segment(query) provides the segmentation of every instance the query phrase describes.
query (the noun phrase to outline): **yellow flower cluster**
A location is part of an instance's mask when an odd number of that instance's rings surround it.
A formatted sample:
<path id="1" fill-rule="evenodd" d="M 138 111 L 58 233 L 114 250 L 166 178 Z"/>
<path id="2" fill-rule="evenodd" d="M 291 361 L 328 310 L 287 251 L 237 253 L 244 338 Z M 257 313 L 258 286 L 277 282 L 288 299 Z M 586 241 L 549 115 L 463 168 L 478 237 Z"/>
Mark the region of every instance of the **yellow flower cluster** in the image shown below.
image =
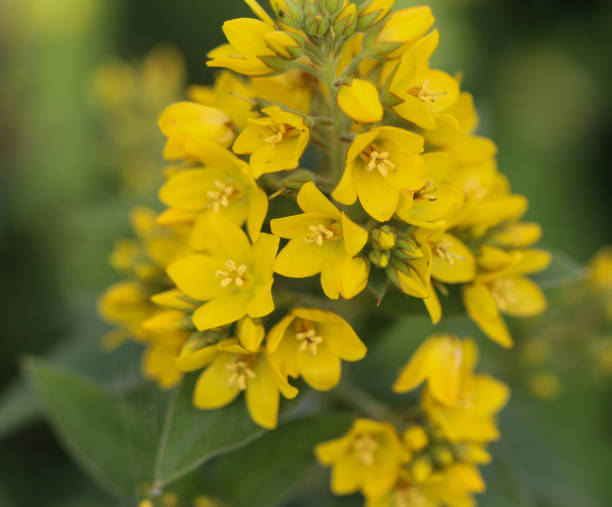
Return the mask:
<path id="1" fill-rule="evenodd" d="M 299 377 L 314 390 L 327 391 L 340 382 L 342 361 L 359 361 L 367 349 L 348 322 L 335 312 L 334 300 L 354 298 L 369 287 L 380 301 L 389 286 L 423 301 L 434 323 L 443 315 L 437 292 L 448 295 L 455 284 L 468 314 L 488 336 L 505 347 L 513 343 L 501 314 L 528 316 L 542 312 L 547 304 L 540 288 L 526 276 L 547 267 L 551 256 L 530 246 L 540 238 L 539 225 L 520 221 L 528 206 L 525 197 L 511 193 L 507 179 L 497 170 L 495 144 L 474 134 L 478 122 L 471 95 L 460 91 L 459 79 L 428 65 L 440 37 L 428 6 L 392 11 L 394 0 L 271 0 L 274 19 L 254 0 L 244 0 L 258 17 L 229 20 L 222 26 L 228 42 L 210 52 L 208 66 L 223 68 L 212 87 L 191 86 L 188 100 L 168 105 L 158 121 L 166 140 L 163 156 L 171 162 L 158 196 L 167 208 L 136 232 L 140 241 L 119 244 L 112 263 L 132 276 L 131 281 L 112 287 L 101 300 L 101 313 L 126 333 L 148 344 L 144 371 L 166 388 L 178 383 L 182 372 L 201 371 L 192 396 L 195 407 L 211 410 L 227 405 L 243 393 L 252 420 L 266 428 L 276 427 L 281 397 L 294 398 L 298 390 L 287 381 Z M 499 437 L 494 418 L 508 397 L 507 387 L 490 377 L 473 374 L 477 349 L 472 341 L 439 334 L 423 343 L 393 388 L 402 393 L 427 380 L 417 418 L 404 427 L 360 418 L 347 436 L 316 448 L 321 462 L 334 465 L 332 490 L 341 494 L 362 490 L 371 505 L 472 505 L 472 495 L 484 487 L 475 465 L 490 459 L 482 445 Z M 319 285 L 295 281 L 320 275 Z"/>
<path id="2" fill-rule="evenodd" d="M 417 505 L 426 507 L 474 505 L 473 495 L 483 491 L 485 486 L 476 466 L 490 462 L 491 458 L 485 448 L 486 443 L 499 438 L 494 416 L 507 402 L 510 392 L 504 384 L 487 375 L 477 375 L 473 372 L 477 359 L 477 350 L 473 341 L 449 335 L 433 335 L 422 344 L 402 371 L 394 386 L 395 392 L 407 392 L 425 382 L 419 413 L 406 420 L 401 420 L 395 424 L 367 419 L 358 419 L 346 435 L 337 439 L 319 444 L 315 450 L 320 463 L 332 466 L 331 488 L 334 493 L 340 495 L 361 491 L 365 496 L 368 507 L 397 507 Z"/>

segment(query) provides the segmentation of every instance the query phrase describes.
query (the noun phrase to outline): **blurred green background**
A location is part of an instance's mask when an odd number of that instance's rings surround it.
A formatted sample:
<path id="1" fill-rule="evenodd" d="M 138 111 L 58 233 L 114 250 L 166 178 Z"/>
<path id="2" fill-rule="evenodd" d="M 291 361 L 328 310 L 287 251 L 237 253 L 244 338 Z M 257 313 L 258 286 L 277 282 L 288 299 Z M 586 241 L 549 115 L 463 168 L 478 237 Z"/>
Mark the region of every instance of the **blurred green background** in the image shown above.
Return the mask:
<path id="1" fill-rule="evenodd" d="M 250 13 L 240 0 L 186 0 L 179 2 L 151 0 L 0 0 L 0 307 L 0 397 L 16 409 L 13 421 L 0 417 L 0 506 L 114 505 L 68 458 L 45 425 L 32 418 L 25 393 L 13 387 L 24 355 L 50 353 L 67 361 L 78 343 L 94 344 L 106 329 L 95 316 L 95 297 L 116 278 L 107 261 L 115 238 L 129 233 L 127 210 L 134 204 L 155 205 L 154 186 L 163 165 L 156 118 L 165 103 L 183 96 L 182 83 L 210 84 L 213 74 L 205 65 L 205 52 L 222 42 L 221 22 Z M 441 33 L 441 43 L 433 64 L 449 72 L 464 71 L 463 87 L 473 93 L 481 118 L 480 132 L 493 138 L 500 148 L 499 163 L 516 192 L 527 194 L 531 204 L 527 219 L 543 224 L 543 245 L 584 263 L 604 244 L 611 243 L 610 206 L 612 140 L 612 29 L 612 3 L 605 1 L 434 0 L 431 4 Z M 509 472 L 489 481 L 490 488 L 505 491 L 503 476 L 519 483 L 523 493 L 503 505 L 604 507 L 611 504 L 612 486 L 608 478 L 612 459 L 612 391 L 609 383 L 593 387 L 579 371 L 564 380 L 565 391 L 555 401 L 541 402 L 517 393 L 502 418 Z M 100 67 L 118 58 L 138 68 L 136 82 L 161 79 L 149 100 L 117 98 L 99 96 Z M 142 59 L 160 45 L 173 47 L 185 58 L 185 68 L 166 48 L 148 68 Z M 498 507 L 499 501 L 485 495 L 480 505 Z M 15 432 L 13 423 L 30 419 L 31 423 Z M 398 6 L 417 5 L 421 2 L 398 0 Z M 164 81 L 164 63 L 174 70 Z M 102 365 L 116 375 L 117 364 Z M 133 169 L 139 176 L 131 179 L 124 173 Z"/>

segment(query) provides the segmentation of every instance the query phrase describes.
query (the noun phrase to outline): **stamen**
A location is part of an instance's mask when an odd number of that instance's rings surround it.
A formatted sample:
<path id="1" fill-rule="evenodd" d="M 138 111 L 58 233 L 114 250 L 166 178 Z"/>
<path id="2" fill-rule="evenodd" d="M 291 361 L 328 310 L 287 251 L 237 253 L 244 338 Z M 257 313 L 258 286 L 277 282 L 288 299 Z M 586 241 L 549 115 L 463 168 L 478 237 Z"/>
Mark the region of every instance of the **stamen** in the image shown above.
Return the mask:
<path id="1" fill-rule="evenodd" d="M 426 181 L 422 188 L 415 192 L 413 199 L 426 199 L 432 202 L 437 200 L 437 196 L 433 195 L 434 187 L 433 189 L 434 184 L 434 180 L 430 179 L 431 180 Z"/>
<path id="2" fill-rule="evenodd" d="M 264 139 L 265 142 L 273 145 L 274 146 L 282 141 L 287 138 L 297 133 L 297 129 L 287 124 L 278 124 L 270 127 L 274 132 L 274 134 L 269 136 Z"/>
<path id="3" fill-rule="evenodd" d="M 221 270 L 217 270 L 214 275 L 222 280 L 220 282 L 221 287 L 226 288 L 230 285 L 233 284 L 239 287 L 243 287 L 247 281 L 246 272 L 248 267 L 244 264 L 237 266 L 234 260 L 228 259 L 226 262 L 227 271 Z"/>
<path id="4" fill-rule="evenodd" d="M 323 342 L 323 338 L 317 335 L 315 329 L 307 325 L 303 325 L 304 331 L 298 331 L 296 334 L 296 339 L 301 342 L 299 349 L 301 351 L 305 351 L 309 350 L 310 354 L 314 357 L 317 353 L 317 346 Z"/>
<path id="5" fill-rule="evenodd" d="M 232 372 L 228 380 L 228 384 L 233 388 L 235 384 L 241 390 L 245 390 L 247 386 L 247 379 L 254 379 L 256 375 L 250 368 L 252 361 L 249 361 L 248 358 L 240 357 L 236 361 L 225 366 L 226 370 Z"/>
<path id="6" fill-rule="evenodd" d="M 324 240 L 332 239 L 335 235 L 335 231 L 332 229 L 323 225 L 324 224 L 312 225 L 308 226 L 308 228 L 311 233 L 305 237 L 305 242 L 310 243 L 315 243 L 319 246 L 323 245 Z"/>
<path id="7" fill-rule="evenodd" d="M 517 299 L 513 292 L 515 285 L 515 281 L 511 279 L 498 279 L 491 282 L 489 286 L 492 295 L 495 301 L 497 307 L 501 310 L 506 310 L 511 305 L 516 303 Z"/>
<path id="8" fill-rule="evenodd" d="M 366 465 L 372 465 L 375 460 L 375 454 L 380 446 L 375 437 L 370 434 L 364 434 L 357 436 L 353 443 L 353 452 L 357 460 Z"/>
<path id="9" fill-rule="evenodd" d="M 396 169 L 396 165 L 389 158 L 389 152 L 381 152 L 376 145 L 371 145 L 359 155 L 366 164 L 366 168 L 370 173 L 374 170 L 378 170 L 380 174 L 384 177 L 388 176 L 390 170 L 394 171 Z"/>
<path id="10" fill-rule="evenodd" d="M 421 86 L 411 88 L 406 92 L 410 95 L 414 96 L 423 102 L 428 103 L 433 103 L 441 96 L 445 95 L 447 92 L 444 91 L 440 92 L 436 92 L 429 89 L 430 79 L 426 78 Z"/>
<path id="11" fill-rule="evenodd" d="M 227 184 L 219 180 L 214 180 L 213 183 L 217 190 L 209 190 L 206 194 L 210 201 L 207 206 L 212 208 L 215 212 L 219 212 L 221 208 L 229 206 L 230 202 L 238 196 L 238 188 L 232 184 Z"/>
<path id="12" fill-rule="evenodd" d="M 452 241 L 447 239 L 443 239 L 434 244 L 433 249 L 434 253 L 443 259 L 451 265 L 451 266 L 455 264 L 455 259 L 465 261 L 465 258 L 459 255 L 454 252 L 450 251 L 450 247 L 454 244 Z"/>

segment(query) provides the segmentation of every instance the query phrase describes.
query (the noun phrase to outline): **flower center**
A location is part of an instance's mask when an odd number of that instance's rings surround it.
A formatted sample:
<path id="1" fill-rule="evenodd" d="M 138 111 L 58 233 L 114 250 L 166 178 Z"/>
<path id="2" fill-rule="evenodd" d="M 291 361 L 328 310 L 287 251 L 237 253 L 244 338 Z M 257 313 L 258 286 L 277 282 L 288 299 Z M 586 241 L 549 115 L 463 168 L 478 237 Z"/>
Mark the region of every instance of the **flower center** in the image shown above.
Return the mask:
<path id="1" fill-rule="evenodd" d="M 513 290 L 515 286 L 514 280 L 510 279 L 498 279 L 491 282 L 489 286 L 492 295 L 497 307 L 502 311 L 507 309 L 512 304 L 516 303 L 516 298 L 513 293 Z"/>
<path id="2" fill-rule="evenodd" d="M 455 260 L 465 260 L 465 258 L 449 250 L 454 243 L 450 240 L 445 238 L 437 242 L 433 247 L 433 252 L 451 265 L 451 266 L 455 264 Z"/>
<path id="3" fill-rule="evenodd" d="M 228 184 L 218 180 L 214 180 L 215 190 L 208 191 L 206 195 L 210 200 L 209 207 L 212 207 L 215 212 L 219 212 L 224 207 L 228 207 L 231 201 L 237 197 L 238 188 L 232 184 Z"/>
<path id="4" fill-rule="evenodd" d="M 293 134 L 297 133 L 297 129 L 287 124 L 278 124 L 269 127 L 274 133 L 264 139 L 265 142 L 270 144 L 274 146 Z"/>
<path id="5" fill-rule="evenodd" d="M 384 177 L 388 176 L 389 170 L 395 170 L 396 166 L 389 158 L 389 153 L 380 151 L 378 147 L 373 144 L 361 153 L 361 157 L 366 163 L 366 169 L 370 172 L 376 170 Z"/>
<path id="6" fill-rule="evenodd" d="M 323 342 L 323 338 L 317 335 L 314 328 L 309 328 L 303 331 L 298 331 L 296 334 L 296 339 L 301 342 L 299 349 L 301 351 L 309 351 L 312 356 L 316 355 L 318 350 L 317 346 Z"/>
<path id="7" fill-rule="evenodd" d="M 407 486 L 397 490 L 393 494 L 393 507 L 425 507 L 431 504 L 424 495 L 413 487 Z"/>
<path id="8" fill-rule="evenodd" d="M 432 202 L 437 200 L 437 196 L 433 195 L 434 188 L 434 182 L 431 178 L 430 180 L 426 181 L 424 185 L 417 191 L 415 193 L 413 199 L 425 199 Z"/>
<path id="9" fill-rule="evenodd" d="M 232 260 L 228 259 L 226 262 L 227 271 L 221 270 L 217 270 L 215 274 L 217 278 L 221 279 L 220 283 L 221 287 L 225 288 L 232 284 L 238 287 L 243 287 L 247 281 L 246 272 L 248 267 L 244 264 L 238 265 Z"/>
<path id="10" fill-rule="evenodd" d="M 324 240 L 332 239 L 335 235 L 335 231 L 332 229 L 321 224 L 316 225 L 311 225 L 307 227 L 310 232 L 310 234 L 305 237 L 305 243 L 315 243 L 319 246 L 323 245 Z"/>
<path id="11" fill-rule="evenodd" d="M 228 380 L 228 384 L 232 387 L 236 386 L 241 390 L 245 390 L 247 386 L 247 379 L 255 379 L 255 374 L 250 367 L 252 362 L 247 358 L 241 357 L 234 362 L 226 365 L 225 368 L 232 373 L 231 374 Z"/>
<path id="12" fill-rule="evenodd" d="M 406 92 L 410 95 L 414 96 L 418 99 L 425 103 L 433 103 L 441 96 L 445 95 L 446 91 L 438 92 L 429 89 L 430 82 L 429 78 L 426 78 L 421 86 L 413 87 Z"/>
<path id="13" fill-rule="evenodd" d="M 357 460 L 366 465 L 373 465 L 375 458 L 375 454 L 380 446 L 375 437 L 370 434 L 360 434 L 354 439 L 353 446 L 353 452 Z"/>

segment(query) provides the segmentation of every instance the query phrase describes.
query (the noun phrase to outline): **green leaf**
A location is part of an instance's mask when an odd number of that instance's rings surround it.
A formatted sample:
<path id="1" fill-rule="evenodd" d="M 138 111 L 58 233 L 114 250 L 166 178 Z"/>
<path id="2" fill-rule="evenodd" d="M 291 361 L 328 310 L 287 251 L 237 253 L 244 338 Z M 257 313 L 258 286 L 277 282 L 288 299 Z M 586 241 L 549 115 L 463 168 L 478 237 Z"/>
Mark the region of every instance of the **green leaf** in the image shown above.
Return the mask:
<path id="1" fill-rule="evenodd" d="M 181 387 L 170 393 L 161 393 L 152 385 L 132 391 L 114 389 L 46 361 L 38 359 L 29 359 L 26 369 L 33 388 L 50 423 L 69 453 L 98 482 L 110 492 L 119 497 L 134 497 L 138 492 L 162 488 L 216 455 L 238 448 L 263 435 L 265 431 L 249 419 L 243 399 L 239 400 L 222 409 L 211 411 L 199 411 L 192 406 L 191 397 L 196 375 L 188 376 Z"/>
<path id="2" fill-rule="evenodd" d="M 379 306 L 386 294 L 387 290 L 389 286 L 389 280 L 384 271 L 380 269 L 372 269 L 370 275 L 368 282 L 367 288 L 372 292 L 376 299 L 376 305 Z"/>
<path id="3" fill-rule="evenodd" d="M 4 391 L 0 397 L 0 439 L 11 434 L 11 433 L 30 424 L 37 419 L 39 413 L 38 406 L 34 397 L 29 389 L 23 382 L 19 381 L 11 385 Z"/>
<path id="4" fill-rule="evenodd" d="M 277 429 L 238 451 L 227 454 L 217 459 L 204 472 L 201 483 L 207 493 L 224 500 L 234 507 L 272 507 L 285 504 L 292 496 L 299 485 L 321 466 L 317 464 L 314 454 L 315 444 L 340 436 L 346 432 L 353 420 L 353 416 L 346 414 L 327 414 L 320 416 L 310 416 L 294 420 L 281 425 Z M 324 481 L 328 483 L 328 469 Z"/>
<path id="5" fill-rule="evenodd" d="M 552 261 L 549 267 L 545 270 L 532 276 L 532 277 L 542 288 L 547 289 L 554 288 L 570 284 L 583 279 L 586 275 L 586 268 L 582 266 L 565 254 L 558 251 L 552 251 Z"/>

